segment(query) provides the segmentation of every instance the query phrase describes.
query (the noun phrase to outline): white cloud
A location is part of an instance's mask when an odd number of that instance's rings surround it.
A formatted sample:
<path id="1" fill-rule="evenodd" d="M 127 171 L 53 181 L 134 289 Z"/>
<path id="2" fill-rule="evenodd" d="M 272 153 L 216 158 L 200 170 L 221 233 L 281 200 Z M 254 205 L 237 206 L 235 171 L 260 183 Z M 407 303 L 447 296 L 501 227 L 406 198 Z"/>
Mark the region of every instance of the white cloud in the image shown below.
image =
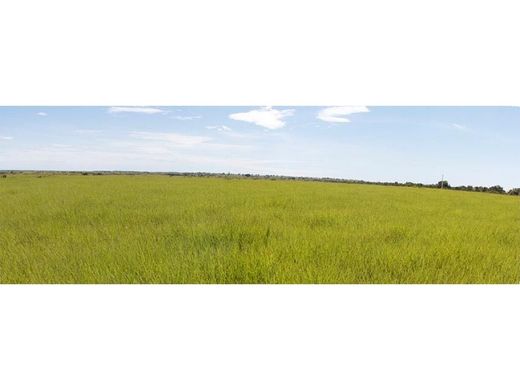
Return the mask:
<path id="1" fill-rule="evenodd" d="M 284 127 L 285 123 L 282 119 L 286 117 L 291 116 L 295 113 L 293 109 L 280 110 L 274 109 L 271 107 L 263 107 L 263 108 L 252 110 L 247 112 L 230 114 L 229 117 L 231 119 L 253 123 L 260 126 L 270 129 L 276 129 Z"/>
<path id="2" fill-rule="evenodd" d="M 189 146 L 198 145 L 207 142 L 211 140 L 211 138 L 202 136 L 193 136 L 174 133 L 164 133 L 146 132 L 134 131 L 130 132 L 130 136 L 134 138 L 146 140 L 158 141 L 162 141 L 181 146 Z"/>
<path id="3" fill-rule="evenodd" d="M 0 136 L 0 140 L 11 140 L 14 138 L 11 136 Z"/>
<path id="4" fill-rule="evenodd" d="M 216 130 L 220 132 L 230 132 L 233 130 L 229 127 L 224 125 L 216 125 L 212 126 L 206 126 L 206 128 L 212 130 Z"/>
<path id="5" fill-rule="evenodd" d="M 368 108 L 364 106 L 337 106 L 335 107 L 330 107 L 322 109 L 318 114 L 317 118 L 327 122 L 344 123 L 350 122 L 350 119 L 346 117 L 351 114 L 369 112 Z"/>
<path id="6" fill-rule="evenodd" d="M 182 120 L 188 120 L 199 119 L 202 117 L 200 116 L 175 116 L 175 119 Z"/>
<path id="7" fill-rule="evenodd" d="M 45 116 L 49 115 L 45 112 L 39 112 L 37 113 L 36 114 L 36 115 L 41 116 Z"/>
<path id="8" fill-rule="evenodd" d="M 162 109 L 150 107 L 110 107 L 107 112 L 114 113 L 120 113 L 124 112 L 129 113 L 134 113 L 153 114 L 166 113 L 167 111 Z"/>

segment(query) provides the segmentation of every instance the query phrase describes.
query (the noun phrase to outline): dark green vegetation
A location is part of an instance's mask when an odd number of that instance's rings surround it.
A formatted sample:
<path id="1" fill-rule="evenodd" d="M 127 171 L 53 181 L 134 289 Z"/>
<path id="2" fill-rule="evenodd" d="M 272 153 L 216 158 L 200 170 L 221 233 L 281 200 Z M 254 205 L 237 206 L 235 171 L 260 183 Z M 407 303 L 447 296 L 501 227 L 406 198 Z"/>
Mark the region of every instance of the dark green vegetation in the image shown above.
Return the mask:
<path id="1" fill-rule="evenodd" d="M 520 283 L 520 198 L 486 193 L 462 192 L 436 189 L 297 181 L 180 177 L 145 175 L 26 175 L 0 177 L 0 282 L 5 283 Z"/>

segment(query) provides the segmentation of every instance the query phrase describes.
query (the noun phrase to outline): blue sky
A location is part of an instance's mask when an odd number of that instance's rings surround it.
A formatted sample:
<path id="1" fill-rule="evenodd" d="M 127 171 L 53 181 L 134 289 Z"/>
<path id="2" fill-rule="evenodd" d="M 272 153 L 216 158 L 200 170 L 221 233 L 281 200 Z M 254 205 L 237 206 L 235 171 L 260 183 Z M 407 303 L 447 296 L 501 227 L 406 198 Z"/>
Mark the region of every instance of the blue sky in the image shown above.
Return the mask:
<path id="1" fill-rule="evenodd" d="M 120 107 L 0 107 L 0 169 L 186 171 L 248 173 L 347 178 L 377 181 L 408 181 L 430 183 L 440 180 L 442 173 L 452 185 L 501 185 L 507 188 L 520 187 L 520 107 L 369 107 L 359 106 L 313 107 Z"/>

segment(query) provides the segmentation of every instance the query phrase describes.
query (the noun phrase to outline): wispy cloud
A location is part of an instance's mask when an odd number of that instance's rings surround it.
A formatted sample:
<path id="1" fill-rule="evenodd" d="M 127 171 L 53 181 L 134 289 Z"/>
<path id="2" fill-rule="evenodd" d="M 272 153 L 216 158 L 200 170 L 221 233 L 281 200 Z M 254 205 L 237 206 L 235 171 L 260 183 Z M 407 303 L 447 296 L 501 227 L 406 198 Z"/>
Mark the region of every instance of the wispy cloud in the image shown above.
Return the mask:
<path id="1" fill-rule="evenodd" d="M 278 166 L 288 167 L 291 161 L 265 158 L 256 158 L 252 156 L 240 154 L 241 150 L 236 150 L 225 156 L 220 155 L 214 150 L 204 150 L 178 149 L 162 146 L 158 143 L 145 144 L 135 143 L 130 143 L 113 146 L 103 145 L 86 148 L 70 148 L 63 145 L 52 145 L 8 151 L 0 155 L 0 165 L 8 163 L 20 169 L 34 169 L 75 170 L 126 170 L 149 171 L 191 171 L 253 173 L 280 173 Z M 282 173 L 291 174 L 285 169 Z"/>
<path id="2" fill-rule="evenodd" d="M 0 136 L 0 140 L 13 140 L 14 138 L 15 137 L 9 136 Z"/>
<path id="3" fill-rule="evenodd" d="M 109 113 L 134 113 L 151 114 L 155 114 L 166 113 L 167 111 L 162 109 L 151 107 L 110 107 L 108 110 Z"/>
<path id="4" fill-rule="evenodd" d="M 206 128 L 212 130 L 216 130 L 220 132 L 230 132 L 233 130 L 229 127 L 224 125 L 214 125 L 210 126 L 206 126 Z"/>
<path id="5" fill-rule="evenodd" d="M 470 132 L 470 130 L 467 126 L 456 123 L 452 123 L 451 126 L 456 129 L 462 132 Z"/>
<path id="6" fill-rule="evenodd" d="M 41 116 L 46 116 L 49 115 L 45 112 L 37 112 L 36 115 Z"/>
<path id="7" fill-rule="evenodd" d="M 102 130 L 88 129 L 79 129 L 74 131 L 76 132 L 74 133 L 81 134 L 97 134 L 102 133 Z"/>
<path id="8" fill-rule="evenodd" d="M 200 116 L 175 116 L 175 119 L 182 120 L 191 120 L 203 118 Z"/>
<path id="9" fill-rule="evenodd" d="M 150 132 L 134 131 L 129 133 L 132 138 L 155 141 L 162 141 L 166 142 L 180 146 L 190 146 L 202 144 L 207 142 L 211 140 L 211 137 L 186 135 L 175 133 L 162 133 Z"/>
<path id="10" fill-rule="evenodd" d="M 364 106 L 337 106 L 335 107 L 330 107 L 322 109 L 318 114 L 317 118 L 327 122 L 342 123 L 346 123 L 351 121 L 348 116 L 352 114 L 359 113 L 369 112 L 368 108 Z"/>
<path id="11" fill-rule="evenodd" d="M 206 129 L 210 130 L 214 130 L 220 134 L 227 137 L 241 139 L 256 139 L 260 138 L 260 134 L 255 134 L 240 132 L 236 131 L 229 127 L 225 125 L 209 125 L 211 126 L 206 126 Z M 263 136 L 267 133 L 263 132 Z"/>
<path id="12" fill-rule="evenodd" d="M 58 148 L 72 148 L 73 146 L 68 144 L 54 143 L 50 145 L 53 147 Z"/>
<path id="13" fill-rule="evenodd" d="M 265 107 L 257 109 L 246 112 L 230 114 L 229 118 L 234 120 L 243 121 L 255 124 L 272 130 L 284 127 L 285 123 L 282 119 L 293 115 L 295 110 L 294 109 L 278 110 L 271 107 Z"/>

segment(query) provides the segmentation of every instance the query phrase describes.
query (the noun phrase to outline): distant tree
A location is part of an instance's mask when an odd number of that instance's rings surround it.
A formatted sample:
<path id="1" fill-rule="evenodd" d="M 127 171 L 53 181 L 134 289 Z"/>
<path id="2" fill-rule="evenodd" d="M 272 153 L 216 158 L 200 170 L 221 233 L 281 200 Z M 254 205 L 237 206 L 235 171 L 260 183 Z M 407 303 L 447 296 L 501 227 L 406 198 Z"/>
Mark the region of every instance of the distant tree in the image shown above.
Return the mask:
<path id="1" fill-rule="evenodd" d="M 489 187 L 488 191 L 494 193 L 504 194 L 505 192 L 505 190 L 499 185 L 494 185 L 496 186 Z"/>
<path id="2" fill-rule="evenodd" d="M 436 186 L 438 188 L 450 188 L 450 186 L 448 182 L 449 181 L 443 180 L 442 180 L 438 182 Z"/>
<path id="3" fill-rule="evenodd" d="M 515 188 L 511 189 L 508 193 L 510 195 L 514 195 L 519 196 L 520 194 L 520 188 Z"/>

